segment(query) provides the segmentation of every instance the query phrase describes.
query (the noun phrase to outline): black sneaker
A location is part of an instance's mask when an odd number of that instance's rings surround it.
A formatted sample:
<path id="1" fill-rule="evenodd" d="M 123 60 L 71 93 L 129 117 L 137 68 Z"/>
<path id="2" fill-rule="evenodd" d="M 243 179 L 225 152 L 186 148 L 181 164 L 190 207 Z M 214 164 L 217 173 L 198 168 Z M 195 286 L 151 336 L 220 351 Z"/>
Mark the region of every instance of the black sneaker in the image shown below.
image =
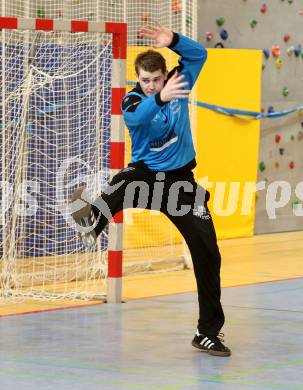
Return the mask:
<path id="1" fill-rule="evenodd" d="M 86 187 L 81 187 L 76 190 L 73 194 L 71 199 L 73 203 L 78 200 L 83 203 L 83 207 L 76 211 L 71 214 L 75 222 L 79 225 L 85 229 L 79 232 L 79 237 L 85 247 L 90 249 L 96 246 L 97 235 L 93 227 L 96 220 L 91 204 L 87 203 L 82 197 L 82 194 Z"/>
<path id="2" fill-rule="evenodd" d="M 216 336 L 207 336 L 203 334 L 199 334 L 198 330 L 192 341 L 192 346 L 193 346 L 201 350 L 201 351 L 209 353 L 210 355 L 219 356 L 230 356 L 231 352 L 229 348 L 225 347 L 223 344 L 224 340 L 221 338 L 225 335 L 221 333 L 220 333 Z"/>

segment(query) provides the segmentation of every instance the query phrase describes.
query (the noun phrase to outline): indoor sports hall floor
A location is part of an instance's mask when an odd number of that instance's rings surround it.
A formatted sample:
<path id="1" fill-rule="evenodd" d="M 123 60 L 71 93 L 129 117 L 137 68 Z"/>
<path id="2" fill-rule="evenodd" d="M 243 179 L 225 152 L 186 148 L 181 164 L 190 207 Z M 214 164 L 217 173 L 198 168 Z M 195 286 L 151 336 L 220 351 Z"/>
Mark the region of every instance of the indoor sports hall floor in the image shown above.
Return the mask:
<path id="1" fill-rule="evenodd" d="M 237 389 L 276 389 L 303 390 L 303 232 L 258 236 L 246 239 L 225 240 L 219 243 L 223 257 L 222 278 L 222 300 L 226 315 L 226 323 L 224 329 L 226 344 L 233 350 L 230 358 L 213 357 L 192 348 L 190 342 L 195 331 L 197 311 L 196 296 L 191 271 L 181 271 L 169 274 L 135 276 L 124 280 L 124 296 L 127 302 L 123 304 L 100 304 L 63 310 L 55 310 L 17 315 L 7 307 L 1 320 L 0 343 L 0 389 L 15 390 L 39 389 L 86 389 L 159 389 L 163 390 L 196 389 L 232 390 Z M 49 305 L 35 310 L 55 309 Z M 22 311 L 33 311 L 32 307 L 27 310 L 23 305 Z"/>

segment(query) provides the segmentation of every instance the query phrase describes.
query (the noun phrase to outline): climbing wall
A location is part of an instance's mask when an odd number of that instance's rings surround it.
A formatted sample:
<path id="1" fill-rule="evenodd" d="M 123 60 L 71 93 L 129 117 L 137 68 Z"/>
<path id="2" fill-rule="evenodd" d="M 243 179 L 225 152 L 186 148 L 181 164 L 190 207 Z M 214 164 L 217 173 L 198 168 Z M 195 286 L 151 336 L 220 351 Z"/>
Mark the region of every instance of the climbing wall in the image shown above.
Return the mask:
<path id="1" fill-rule="evenodd" d="M 294 112 L 279 118 L 262 120 L 259 153 L 258 176 L 258 183 L 265 188 L 257 192 L 255 233 L 261 233 L 296 230 L 303 230 L 303 219 L 301 210 L 303 198 L 303 184 L 299 184 L 303 179 L 303 110 L 298 110 L 303 104 L 303 55 L 302 51 L 303 11 L 303 0 L 278 0 L 274 1 L 264 0 L 224 0 L 198 0 L 198 38 L 206 47 L 250 49 L 259 49 L 263 51 L 263 61 L 262 100 L 260 109 L 267 113 L 280 112 L 295 109 Z"/>

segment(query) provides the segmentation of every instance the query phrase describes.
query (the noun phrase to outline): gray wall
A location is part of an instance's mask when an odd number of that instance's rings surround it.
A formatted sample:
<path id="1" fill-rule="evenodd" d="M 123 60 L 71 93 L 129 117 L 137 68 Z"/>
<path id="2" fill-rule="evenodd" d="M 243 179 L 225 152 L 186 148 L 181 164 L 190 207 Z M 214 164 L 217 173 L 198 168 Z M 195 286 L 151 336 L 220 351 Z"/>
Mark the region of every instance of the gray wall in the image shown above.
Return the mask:
<path id="1" fill-rule="evenodd" d="M 267 0 L 198 0 L 198 33 L 199 41 L 207 47 L 214 47 L 216 43 L 221 41 L 226 48 L 262 49 L 267 48 L 271 51 L 272 46 L 278 44 L 281 49 L 280 57 L 283 62 L 281 69 L 277 69 L 275 65 L 276 60 L 271 54 L 269 59 L 263 59 L 264 66 L 262 84 L 262 99 L 261 106 L 266 110 L 272 105 L 277 112 L 303 105 L 303 57 L 287 54 L 287 49 L 291 46 L 303 45 L 303 16 L 299 13 L 303 8 L 303 0 L 295 0 L 290 5 L 287 0 L 271 1 Z M 266 168 L 262 173 L 258 166 L 258 181 L 267 180 L 266 189 L 273 181 L 280 180 L 289 182 L 291 189 L 291 196 L 289 202 L 283 207 L 278 209 L 276 213 L 277 219 L 269 219 L 266 207 L 266 190 L 261 191 L 257 201 L 255 231 L 257 233 L 297 230 L 303 230 L 303 217 L 295 216 L 294 209 L 298 210 L 297 203 L 299 199 L 295 193 L 296 184 L 303 180 L 303 111 L 301 118 L 297 112 L 281 119 L 267 119 L 262 121 L 259 154 L 259 162 L 264 162 Z M 221 29 L 226 29 L 230 37 L 225 41 L 221 39 L 219 33 Z M 216 20 L 220 17 L 225 17 L 225 24 L 221 27 L 217 27 Z M 214 32 L 214 37 L 212 41 L 206 42 L 206 32 Z M 267 4 L 268 9 L 265 15 L 259 11 L 263 3 Z M 281 92 L 286 85 L 289 90 L 289 95 L 285 98 Z M 283 39 L 286 32 L 292 36 L 286 44 Z M 251 29 L 250 22 L 255 19 L 258 23 L 255 28 Z M 280 142 L 276 143 L 275 138 L 277 134 L 281 136 Z M 293 169 L 288 166 L 292 160 L 295 165 Z"/>

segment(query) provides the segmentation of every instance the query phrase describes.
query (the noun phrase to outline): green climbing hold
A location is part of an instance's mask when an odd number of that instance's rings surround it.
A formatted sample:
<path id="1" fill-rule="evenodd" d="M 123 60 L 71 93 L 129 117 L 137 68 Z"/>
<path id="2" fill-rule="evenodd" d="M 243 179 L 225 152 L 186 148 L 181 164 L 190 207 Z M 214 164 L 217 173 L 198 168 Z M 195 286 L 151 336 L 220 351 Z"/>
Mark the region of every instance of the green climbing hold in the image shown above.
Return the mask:
<path id="1" fill-rule="evenodd" d="M 250 23 L 251 28 L 255 28 L 258 22 L 256 21 L 258 20 L 252 20 Z"/>
<path id="2" fill-rule="evenodd" d="M 262 161 L 261 163 L 260 161 L 259 168 L 262 173 L 263 172 L 265 171 L 266 167 L 265 163 Z"/>
<path id="3" fill-rule="evenodd" d="M 295 137 L 294 135 L 291 135 L 290 138 L 292 141 L 296 138 Z"/>
<path id="4" fill-rule="evenodd" d="M 46 17 L 46 13 L 44 8 L 41 8 L 37 9 L 37 18 L 45 19 L 44 18 Z"/>
<path id="5" fill-rule="evenodd" d="M 186 21 L 186 25 L 187 27 L 191 27 L 192 25 L 192 17 L 191 16 L 187 16 Z"/>
<path id="6" fill-rule="evenodd" d="M 291 4 L 293 3 L 293 0 L 288 0 L 288 3 Z"/>
<path id="7" fill-rule="evenodd" d="M 300 206 L 300 202 L 298 199 L 292 202 L 292 208 L 294 209 L 298 209 L 299 204 Z"/>
<path id="8" fill-rule="evenodd" d="M 284 97 L 288 96 L 289 92 L 289 89 L 286 87 L 284 87 L 282 92 L 283 96 L 286 96 Z"/>
<path id="9" fill-rule="evenodd" d="M 218 26 L 223 26 L 223 25 L 225 22 L 225 18 L 223 17 L 219 17 L 221 18 L 216 19 L 216 22 Z"/>

